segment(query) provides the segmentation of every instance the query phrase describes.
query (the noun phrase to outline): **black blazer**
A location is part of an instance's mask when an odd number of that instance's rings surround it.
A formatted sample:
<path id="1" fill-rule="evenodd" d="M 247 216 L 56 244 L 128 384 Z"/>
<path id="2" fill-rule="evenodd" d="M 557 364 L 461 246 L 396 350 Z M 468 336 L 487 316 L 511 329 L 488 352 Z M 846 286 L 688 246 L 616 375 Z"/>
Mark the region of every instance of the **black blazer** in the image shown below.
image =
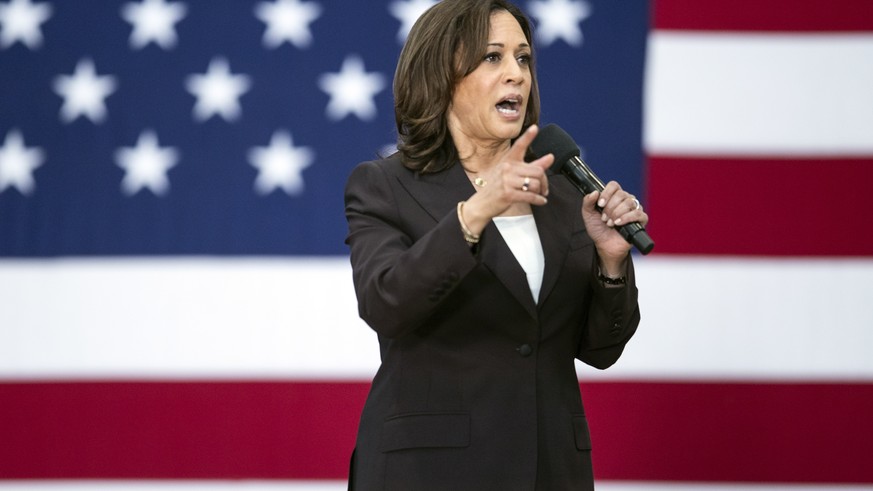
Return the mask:
<path id="1" fill-rule="evenodd" d="M 486 226 L 477 249 L 472 253 L 461 233 L 455 206 L 476 192 L 459 164 L 439 173 L 422 175 L 403 168 L 397 154 L 387 159 L 363 163 L 354 170 L 348 180 L 345 197 L 354 281 L 361 316 L 378 334 L 382 361 L 362 413 L 350 479 L 350 490 L 593 490 L 589 435 L 574 365 L 575 357 L 602 370 L 616 362 L 640 320 L 633 266 L 629 265 L 627 286 L 606 289 L 596 278 L 596 250 L 581 220 L 581 196 L 562 176 L 550 176 L 549 204 L 532 208 L 546 259 L 540 298 L 534 301 L 524 273 L 493 223 Z"/>

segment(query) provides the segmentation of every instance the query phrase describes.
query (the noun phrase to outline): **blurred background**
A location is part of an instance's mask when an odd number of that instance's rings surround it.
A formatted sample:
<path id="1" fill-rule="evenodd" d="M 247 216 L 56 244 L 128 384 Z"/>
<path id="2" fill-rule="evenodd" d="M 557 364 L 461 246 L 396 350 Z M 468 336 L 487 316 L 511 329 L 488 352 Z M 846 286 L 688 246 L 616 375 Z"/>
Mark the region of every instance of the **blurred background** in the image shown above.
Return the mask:
<path id="1" fill-rule="evenodd" d="M 391 86 L 396 61 L 410 25 L 434 1 L 186 0 L 88 1 L 0 0 L 0 490 L 138 489 L 159 490 L 271 489 L 335 491 L 344 488 L 360 410 L 379 361 L 375 334 L 358 318 L 346 246 L 342 195 L 346 177 L 356 164 L 392 152 L 395 139 Z M 640 198 L 650 216 L 654 253 L 635 257 L 643 318 L 638 333 L 616 365 L 604 372 L 577 366 L 591 428 L 598 488 L 609 490 L 726 489 L 873 489 L 873 233 L 868 204 L 873 177 L 873 4 L 867 0 L 622 0 L 531 0 L 518 3 L 533 20 L 543 123 L 557 123 L 574 136 L 590 166 L 605 180 L 616 180 Z"/>

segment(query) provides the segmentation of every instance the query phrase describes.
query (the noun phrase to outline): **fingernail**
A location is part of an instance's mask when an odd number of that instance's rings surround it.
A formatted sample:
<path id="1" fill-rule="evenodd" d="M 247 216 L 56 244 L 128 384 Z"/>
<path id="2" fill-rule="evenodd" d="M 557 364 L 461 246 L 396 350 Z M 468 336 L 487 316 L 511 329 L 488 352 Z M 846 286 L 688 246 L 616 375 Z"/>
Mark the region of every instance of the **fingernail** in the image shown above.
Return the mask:
<path id="1" fill-rule="evenodd" d="M 605 206 L 606 202 L 605 199 L 600 199 L 598 202 L 598 206 L 602 207 Z"/>
<path id="2" fill-rule="evenodd" d="M 607 221 L 607 226 L 612 227 L 614 226 L 614 224 L 612 220 L 610 219 L 611 220 Z"/>
<path id="3" fill-rule="evenodd" d="M 606 214 L 604 212 L 601 217 L 601 220 L 605 222 L 609 219 L 608 218 Z"/>
<path id="4" fill-rule="evenodd" d="M 616 221 L 615 219 L 615 224 L 617 225 L 621 225 L 622 223 L 622 219 L 617 219 Z"/>

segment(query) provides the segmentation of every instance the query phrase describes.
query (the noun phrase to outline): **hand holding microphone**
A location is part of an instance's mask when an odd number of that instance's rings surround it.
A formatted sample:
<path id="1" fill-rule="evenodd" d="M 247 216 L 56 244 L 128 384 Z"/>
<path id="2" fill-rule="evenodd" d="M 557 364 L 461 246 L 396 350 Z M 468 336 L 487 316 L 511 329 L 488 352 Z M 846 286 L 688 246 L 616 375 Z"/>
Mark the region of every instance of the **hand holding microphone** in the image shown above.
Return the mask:
<path id="1" fill-rule="evenodd" d="M 538 158 L 549 153 L 553 154 L 555 158 L 551 170 L 564 174 L 568 179 L 584 196 L 596 191 L 602 192 L 606 187 L 581 158 L 579 148 L 571 137 L 562 129 L 556 125 L 551 124 L 542 128 L 530 146 L 531 152 Z M 654 248 L 654 243 L 640 223 L 632 222 L 614 227 L 624 239 L 638 249 L 642 254 L 647 254 Z M 634 198 L 634 209 L 639 209 L 639 202 Z M 597 206 L 598 211 L 602 211 L 601 207 Z"/>

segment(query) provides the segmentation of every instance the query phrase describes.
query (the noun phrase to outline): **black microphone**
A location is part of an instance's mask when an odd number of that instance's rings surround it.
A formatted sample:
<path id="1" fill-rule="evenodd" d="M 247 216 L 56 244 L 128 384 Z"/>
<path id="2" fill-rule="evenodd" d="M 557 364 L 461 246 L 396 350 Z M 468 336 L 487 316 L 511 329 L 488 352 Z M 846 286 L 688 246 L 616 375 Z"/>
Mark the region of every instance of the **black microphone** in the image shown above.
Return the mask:
<path id="1" fill-rule="evenodd" d="M 551 169 L 555 173 L 561 172 L 584 195 L 603 190 L 606 185 L 597 177 L 580 157 L 580 150 L 570 135 L 555 124 L 550 124 L 541 129 L 530 146 L 531 153 L 537 158 L 551 153 L 556 157 Z M 615 227 L 620 234 L 643 254 L 647 254 L 654 248 L 654 243 L 646 232 L 644 227 L 637 222 L 634 222 Z M 597 210 L 602 211 L 602 207 L 596 206 Z"/>

